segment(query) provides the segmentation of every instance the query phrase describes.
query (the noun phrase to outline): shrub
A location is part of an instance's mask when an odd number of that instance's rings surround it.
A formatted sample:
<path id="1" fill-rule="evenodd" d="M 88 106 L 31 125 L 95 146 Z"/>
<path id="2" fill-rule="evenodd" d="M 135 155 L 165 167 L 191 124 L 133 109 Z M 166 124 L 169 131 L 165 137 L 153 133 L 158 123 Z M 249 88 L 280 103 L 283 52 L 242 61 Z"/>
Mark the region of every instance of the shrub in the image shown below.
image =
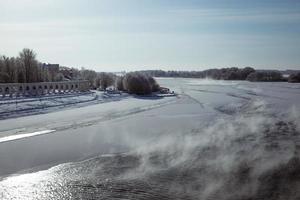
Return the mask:
<path id="1" fill-rule="evenodd" d="M 300 72 L 296 74 L 291 74 L 288 79 L 288 82 L 295 83 L 299 83 L 300 81 Z"/>
<path id="2" fill-rule="evenodd" d="M 148 75 L 148 80 L 150 84 L 151 88 L 152 93 L 153 92 L 155 92 L 159 91 L 160 86 L 159 85 L 153 77 L 149 76 Z"/>
<path id="3" fill-rule="evenodd" d="M 127 73 L 122 79 L 122 85 L 121 87 L 120 83 L 121 82 L 117 83 L 117 87 L 122 88 L 128 92 L 131 93 L 141 95 L 151 94 L 151 93 L 159 90 L 159 86 L 153 77 L 150 76 L 142 73 L 136 72 L 130 72 L 132 73 Z"/>

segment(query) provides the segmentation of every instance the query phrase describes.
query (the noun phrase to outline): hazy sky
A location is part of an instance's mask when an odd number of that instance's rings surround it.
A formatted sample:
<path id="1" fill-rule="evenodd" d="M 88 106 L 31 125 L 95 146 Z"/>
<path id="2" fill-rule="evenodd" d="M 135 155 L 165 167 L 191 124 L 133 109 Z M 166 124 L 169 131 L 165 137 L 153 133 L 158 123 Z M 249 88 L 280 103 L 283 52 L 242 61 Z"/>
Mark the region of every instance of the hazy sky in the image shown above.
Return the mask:
<path id="1" fill-rule="evenodd" d="M 213 67 L 250 66 L 257 68 L 287 68 L 300 69 L 300 0 L 294 0 L 0 0 L 0 53 L 9 56 L 16 56 L 21 49 L 25 47 L 35 50 L 40 61 L 60 64 L 67 66 L 92 68 L 98 71 L 112 71 L 146 69 L 200 70 Z"/>

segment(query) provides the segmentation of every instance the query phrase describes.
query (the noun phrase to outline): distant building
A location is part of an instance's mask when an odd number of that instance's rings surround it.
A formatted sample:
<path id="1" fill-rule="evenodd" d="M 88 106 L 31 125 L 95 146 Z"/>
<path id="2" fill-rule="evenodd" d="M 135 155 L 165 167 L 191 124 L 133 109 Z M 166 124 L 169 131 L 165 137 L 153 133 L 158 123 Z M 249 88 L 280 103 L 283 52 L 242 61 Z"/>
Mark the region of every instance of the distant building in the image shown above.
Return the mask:
<path id="1" fill-rule="evenodd" d="M 59 64 L 55 64 L 43 63 L 43 67 L 48 69 L 50 73 L 51 72 L 57 72 L 55 73 L 59 72 Z"/>
<path id="2" fill-rule="evenodd" d="M 60 66 L 59 70 L 62 75 L 63 73 L 63 76 L 67 79 L 73 80 L 77 78 L 78 74 L 78 70 L 75 70 L 77 69 L 61 66 Z"/>
<path id="3" fill-rule="evenodd" d="M 48 70 L 50 77 L 50 81 L 54 81 L 55 77 L 56 74 L 59 73 L 59 64 L 53 64 L 47 63 L 43 63 L 42 66 L 46 69 Z"/>

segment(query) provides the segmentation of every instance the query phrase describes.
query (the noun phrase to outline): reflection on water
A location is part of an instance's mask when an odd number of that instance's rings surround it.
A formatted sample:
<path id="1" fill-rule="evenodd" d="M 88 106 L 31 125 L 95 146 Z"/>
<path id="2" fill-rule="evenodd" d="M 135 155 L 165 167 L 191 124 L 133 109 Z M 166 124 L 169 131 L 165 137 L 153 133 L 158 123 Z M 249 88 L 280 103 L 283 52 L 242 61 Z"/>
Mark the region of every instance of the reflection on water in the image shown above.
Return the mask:
<path id="1" fill-rule="evenodd" d="M 291 120 L 287 122 L 276 119 L 271 116 L 255 116 L 244 118 L 240 116 L 229 121 L 223 119 L 201 130 L 194 131 L 189 134 L 163 137 L 143 148 L 131 153 L 104 155 L 80 162 L 59 165 L 48 170 L 5 178 L 0 183 L 1 199 L 8 199 L 115 199 L 229 199 L 300 199 L 300 160 L 299 153 L 300 147 L 299 130 L 295 121 Z"/>
<path id="2" fill-rule="evenodd" d="M 122 178 L 123 175 L 130 170 L 135 169 L 139 164 L 139 157 L 130 155 L 113 155 L 109 156 L 103 156 L 82 162 L 78 163 L 71 163 L 57 166 L 45 171 L 11 177 L 4 180 L 0 183 L 1 197 L 3 199 L 76 199 L 109 199 L 116 198 L 161 199 L 173 199 L 174 194 L 170 193 L 168 188 L 162 187 L 163 184 L 153 184 L 150 179 L 147 181 L 147 177 L 139 178 Z"/>
<path id="3" fill-rule="evenodd" d="M 56 130 L 45 130 L 41 131 L 38 131 L 31 133 L 20 134 L 14 135 L 9 136 L 0 138 L 0 143 L 4 142 L 13 141 L 11 140 L 16 140 L 29 137 L 37 136 L 39 135 L 51 133 L 55 131 Z"/>

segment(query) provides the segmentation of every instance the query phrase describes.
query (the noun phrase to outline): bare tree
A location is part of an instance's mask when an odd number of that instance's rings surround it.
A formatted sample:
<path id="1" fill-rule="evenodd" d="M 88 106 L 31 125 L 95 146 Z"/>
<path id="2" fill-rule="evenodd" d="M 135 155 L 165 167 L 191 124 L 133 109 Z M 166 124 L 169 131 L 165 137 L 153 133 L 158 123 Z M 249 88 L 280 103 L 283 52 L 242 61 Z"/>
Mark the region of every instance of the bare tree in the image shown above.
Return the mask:
<path id="1" fill-rule="evenodd" d="M 36 59 L 36 54 L 33 50 L 25 48 L 20 52 L 19 56 L 20 58 L 20 63 L 23 68 L 24 68 L 25 76 L 25 82 L 37 82 L 38 80 L 36 75 L 38 72 L 38 63 Z"/>
<path id="2" fill-rule="evenodd" d="M 115 80 L 116 76 L 114 74 L 110 73 L 101 72 L 100 74 L 99 72 L 97 79 L 98 77 L 99 82 L 98 83 L 99 86 L 97 87 L 102 87 L 100 88 L 104 90 L 108 87 L 114 85 Z"/>
<path id="3" fill-rule="evenodd" d="M 96 72 L 92 70 L 88 70 L 84 68 L 83 67 L 80 71 L 80 75 L 82 79 L 90 81 L 89 82 L 90 86 L 93 86 L 95 80 L 97 76 L 97 73 Z"/>

